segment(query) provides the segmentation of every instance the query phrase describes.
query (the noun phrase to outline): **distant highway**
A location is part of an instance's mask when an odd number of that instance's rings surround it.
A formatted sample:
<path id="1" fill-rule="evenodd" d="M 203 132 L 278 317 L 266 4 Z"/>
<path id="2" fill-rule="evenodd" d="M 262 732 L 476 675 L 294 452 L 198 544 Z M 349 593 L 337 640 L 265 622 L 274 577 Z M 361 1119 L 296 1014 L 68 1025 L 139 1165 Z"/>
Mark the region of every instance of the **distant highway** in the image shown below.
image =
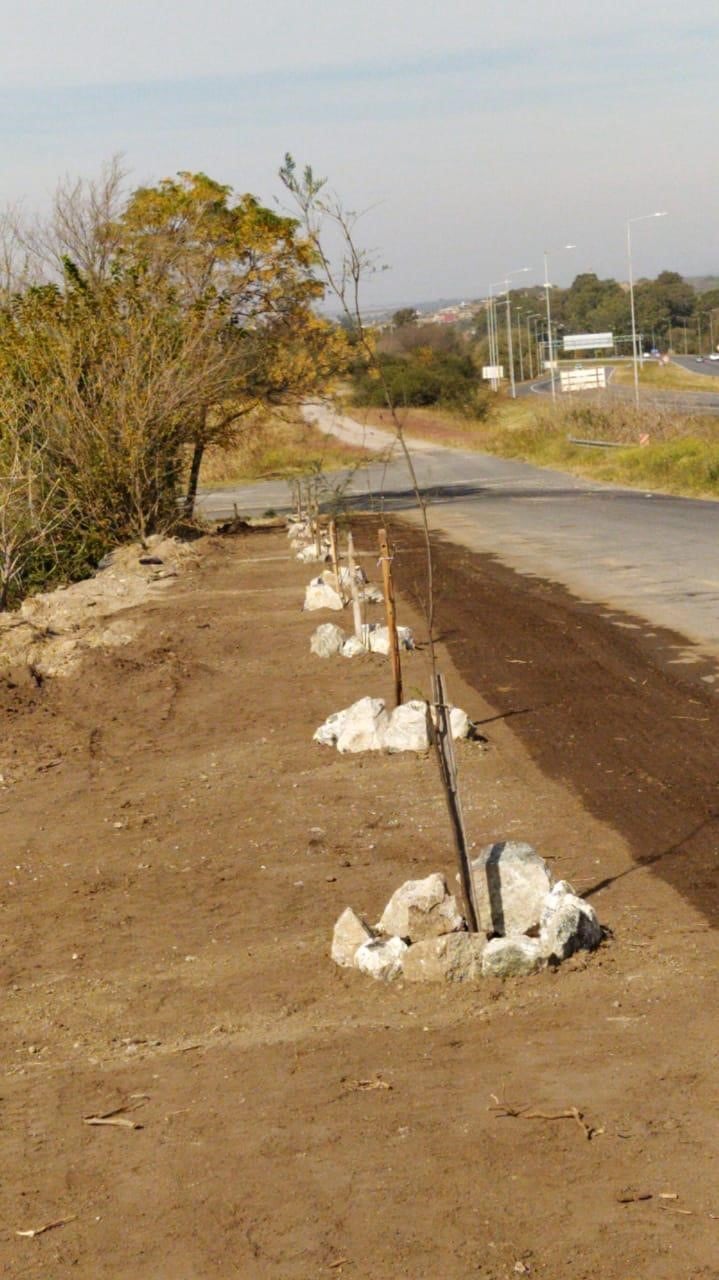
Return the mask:
<path id="1" fill-rule="evenodd" d="M 704 357 L 701 363 L 697 363 L 696 356 L 678 356 L 676 355 L 672 357 L 672 362 L 691 372 L 702 376 L 706 375 L 710 376 L 719 377 L 719 361 L 711 361 Z"/>
<path id="2" fill-rule="evenodd" d="M 705 414 L 719 415 L 719 381 L 716 393 L 704 390 L 671 391 L 639 386 L 642 401 L 663 407 L 675 409 L 678 413 Z M 598 393 L 592 392 L 571 393 L 583 397 L 601 395 L 624 401 L 633 399 L 634 391 L 633 386 L 615 383 L 611 377 L 612 367 L 608 367 L 608 380 L 606 390 Z M 692 373 L 719 377 L 719 363 L 706 360 L 697 365 L 695 357 L 684 357 L 672 357 L 673 362 Z M 541 378 L 517 386 L 517 396 L 551 394 L 551 380 L 545 373 Z M 565 399 L 567 393 L 560 392 L 558 374 L 556 380 L 557 396 Z"/>

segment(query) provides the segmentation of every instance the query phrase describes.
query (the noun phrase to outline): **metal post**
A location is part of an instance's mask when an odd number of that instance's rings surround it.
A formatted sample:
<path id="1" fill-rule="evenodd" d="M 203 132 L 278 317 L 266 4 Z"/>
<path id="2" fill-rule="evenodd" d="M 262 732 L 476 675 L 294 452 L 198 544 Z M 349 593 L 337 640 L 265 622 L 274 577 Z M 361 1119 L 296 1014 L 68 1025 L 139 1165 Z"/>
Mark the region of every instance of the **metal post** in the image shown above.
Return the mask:
<path id="1" fill-rule="evenodd" d="M 527 335 L 529 371 L 530 380 L 533 380 L 534 376 L 530 326 L 530 322 L 533 313 L 528 313 L 526 319 Z"/>
<path id="2" fill-rule="evenodd" d="M 523 356 L 522 341 L 521 316 L 522 308 L 515 308 L 518 318 L 517 323 L 518 333 L 517 333 L 519 352 L 520 378 L 520 382 L 524 382 Z"/>
<path id="3" fill-rule="evenodd" d="M 627 248 L 630 296 L 633 371 L 635 403 L 639 407 L 639 376 L 636 337 L 636 320 L 634 295 L 631 238 L 631 220 L 627 220 Z"/>
<path id="4" fill-rule="evenodd" d="M 556 391 L 554 371 L 554 363 L 552 349 L 551 324 L 550 289 L 548 270 L 548 252 L 544 251 L 545 282 L 546 313 L 548 334 L 552 400 L 556 403 Z"/>
<path id="5" fill-rule="evenodd" d="M 513 348 L 511 320 L 511 308 L 509 291 L 508 289 L 506 298 L 507 316 L 507 325 L 508 357 L 510 374 L 511 394 L 512 398 L 516 398 L 516 389 L 514 369 Z"/>

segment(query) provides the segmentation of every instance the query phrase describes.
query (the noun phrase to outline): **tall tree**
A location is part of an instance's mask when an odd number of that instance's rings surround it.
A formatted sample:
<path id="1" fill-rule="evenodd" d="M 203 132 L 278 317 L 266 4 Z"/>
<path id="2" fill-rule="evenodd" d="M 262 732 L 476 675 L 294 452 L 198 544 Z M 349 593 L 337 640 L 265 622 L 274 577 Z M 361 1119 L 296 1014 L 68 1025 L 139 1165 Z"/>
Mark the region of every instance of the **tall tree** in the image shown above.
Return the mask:
<path id="1" fill-rule="evenodd" d="M 222 345 L 226 360 L 227 381 L 222 398 L 207 398 L 190 427 L 193 447 L 186 501 L 187 515 L 193 511 L 203 454 L 208 445 L 230 443 L 241 421 L 262 404 L 284 402 L 314 393 L 342 363 L 346 347 L 342 333 L 318 318 L 313 306 L 324 292 L 314 273 L 316 255 L 310 242 L 299 234 L 298 221 L 265 208 L 251 195 L 234 196 L 232 189 L 202 174 L 184 172 L 153 187 L 142 187 L 134 193 L 120 221 L 121 258 L 153 279 L 169 284 L 190 324 L 198 314 L 211 319 L 210 340 Z"/>

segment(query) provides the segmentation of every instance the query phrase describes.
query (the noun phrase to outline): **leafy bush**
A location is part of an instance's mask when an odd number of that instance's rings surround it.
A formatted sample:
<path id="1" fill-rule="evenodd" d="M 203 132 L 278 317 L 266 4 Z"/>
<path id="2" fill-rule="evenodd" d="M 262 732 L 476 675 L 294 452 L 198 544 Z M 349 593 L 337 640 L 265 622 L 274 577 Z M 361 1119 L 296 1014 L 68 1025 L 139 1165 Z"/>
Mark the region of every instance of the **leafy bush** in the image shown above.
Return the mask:
<path id="1" fill-rule="evenodd" d="M 476 370 L 469 356 L 421 348 L 405 356 L 380 354 L 378 358 L 378 370 L 356 369 L 354 379 L 354 396 L 356 404 L 374 407 L 387 407 L 388 398 L 396 407 L 421 407 L 440 405 L 482 417 L 489 412 L 489 396 L 479 384 Z"/>

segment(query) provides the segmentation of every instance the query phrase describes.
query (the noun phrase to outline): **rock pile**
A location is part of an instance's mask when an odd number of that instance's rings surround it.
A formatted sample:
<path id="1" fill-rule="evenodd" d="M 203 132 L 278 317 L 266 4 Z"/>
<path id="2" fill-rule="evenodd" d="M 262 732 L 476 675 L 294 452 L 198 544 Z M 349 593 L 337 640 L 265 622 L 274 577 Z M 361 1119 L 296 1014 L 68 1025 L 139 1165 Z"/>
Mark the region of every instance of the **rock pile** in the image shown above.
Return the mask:
<path id="1" fill-rule="evenodd" d="M 104 557 L 93 576 L 68 586 L 33 595 L 24 600 L 18 611 L 0 613 L 0 674 L 11 673 L 18 679 L 27 673 L 46 678 L 70 675 L 77 670 L 85 655 L 91 650 L 129 645 L 143 626 L 136 612 L 138 606 L 169 585 L 187 567 L 197 562 L 191 546 L 168 537 L 152 534 L 144 543 L 121 546 Z"/>
<path id="2" fill-rule="evenodd" d="M 427 730 L 427 704 L 421 700 L 412 700 L 397 707 L 388 713 L 383 699 L 364 697 L 349 707 L 334 713 L 315 731 L 312 739 L 322 744 L 336 747 L 340 753 L 355 753 L 374 750 L 385 750 L 391 753 L 407 751 L 427 752 L 429 745 Z M 465 712 L 453 707 L 450 711 L 450 724 L 454 740 L 473 739 L 476 735 L 476 729 Z"/>
<path id="3" fill-rule="evenodd" d="M 347 637 L 340 627 L 330 623 L 323 623 L 317 628 L 310 640 L 310 651 L 321 657 L 328 657 L 338 653 L 345 657 L 354 657 L 359 653 L 370 652 L 388 656 L 390 651 L 389 627 L 373 623 L 365 624 L 362 629 L 362 638 L 352 635 Z M 415 645 L 413 633 L 409 627 L 397 626 L 399 646 L 406 650 L 413 650 Z"/>
<path id="4" fill-rule="evenodd" d="M 287 522 L 287 534 L 290 544 L 296 555 L 296 559 L 302 562 L 325 561 L 330 557 L 330 545 L 325 531 L 320 531 L 319 549 L 318 553 L 316 540 L 309 520 L 304 519 L 300 520 L 294 519 Z"/>
<path id="5" fill-rule="evenodd" d="M 453 982 L 475 981 L 482 977 L 514 977 L 533 973 L 550 963 L 557 964 L 579 949 L 593 950 L 600 944 L 602 931 L 593 908 L 576 894 L 565 880 L 553 883 L 545 861 L 528 845 L 513 841 L 487 846 L 473 863 L 472 870 L 480 933 L 468 934 L 465 921 L 442 875 L 435 872 L 424 879 L 407 881 L 392 895 L 378 923 L 371 927 L 349 907 L 340 916 L 334 928 L 331 955 L 337 965 L 356 968 L 378 980 Z"/>

